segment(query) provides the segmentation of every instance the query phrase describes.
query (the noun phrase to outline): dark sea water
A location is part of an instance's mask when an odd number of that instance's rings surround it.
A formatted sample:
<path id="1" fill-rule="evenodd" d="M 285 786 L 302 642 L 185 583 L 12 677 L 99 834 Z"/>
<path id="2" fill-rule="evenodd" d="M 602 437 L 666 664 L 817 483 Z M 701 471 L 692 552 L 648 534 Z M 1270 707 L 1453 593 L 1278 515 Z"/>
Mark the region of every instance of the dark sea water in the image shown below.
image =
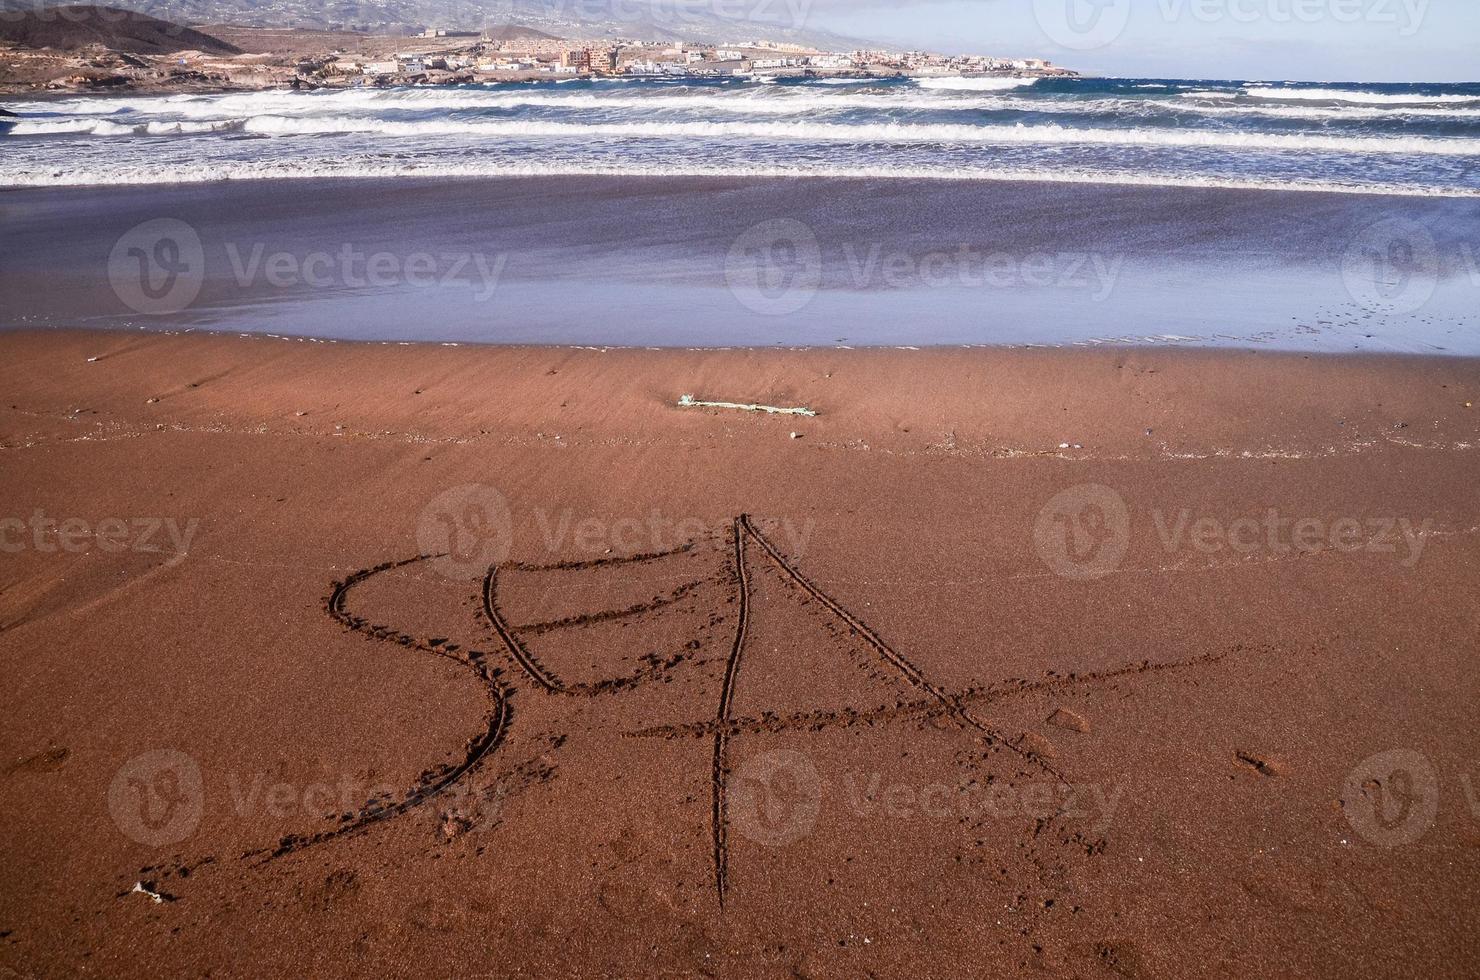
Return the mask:
<path id="1" fill-rule="evenodd" d="M 193 182 L 234 178 L 546 175 L 551 174 L 910 177 L 1340 190 L 1415 195 L 1480 195 L 1480 84 L 1283 83 L 1191 80 L 948 78 L 857 82 L 806 80 L 771 82 L 736 80 L 584 80 L 439 88 L 358 89 L 327 92 L 79 98 L 5 103 L 22 118 L 0 128 L 0 186 Z"/>

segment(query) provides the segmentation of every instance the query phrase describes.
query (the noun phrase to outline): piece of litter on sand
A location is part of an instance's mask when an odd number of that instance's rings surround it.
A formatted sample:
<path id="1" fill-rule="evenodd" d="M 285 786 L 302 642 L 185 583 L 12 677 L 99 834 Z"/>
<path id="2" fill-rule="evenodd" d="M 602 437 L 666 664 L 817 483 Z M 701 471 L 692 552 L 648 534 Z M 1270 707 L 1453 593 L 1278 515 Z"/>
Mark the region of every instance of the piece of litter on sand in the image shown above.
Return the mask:
<path id="1" fill-rule="evenodd" d="M 790 432 L 790 438 L 794 440 L 802 438 L 801 433 L 794 431 Z"/>
<path id="2" fill-rule="evenodd" d="M 692 394 L 683 394 L 678 401 L 679 407 L 702 407 L 728 409 L 767 413 L 772 414 L 795 415 L 815 417 L 817 411 L 804 407 L 781 407 L 756 404 L 746 404 L 729 402 L 697 400 Z"/>
<path id="3" fill-rule="evenodd" d="M 1058 707 L 1047 719 L 1048 723 L 1062 729 L 1082 734 L 1087 734 L 1092 730 L 1088 721 L 1076 712 L 1063 707 Z"/>
<path id="4" fill-rule="evenodd" d="M 168 900 L 172 902 L 173 898 L 162 893 L 154 890 L 141 881 L 136 883 L 130 893 L 140 893 L 145 895 L 151 899 L 155 904 L 161 904 Z"/>

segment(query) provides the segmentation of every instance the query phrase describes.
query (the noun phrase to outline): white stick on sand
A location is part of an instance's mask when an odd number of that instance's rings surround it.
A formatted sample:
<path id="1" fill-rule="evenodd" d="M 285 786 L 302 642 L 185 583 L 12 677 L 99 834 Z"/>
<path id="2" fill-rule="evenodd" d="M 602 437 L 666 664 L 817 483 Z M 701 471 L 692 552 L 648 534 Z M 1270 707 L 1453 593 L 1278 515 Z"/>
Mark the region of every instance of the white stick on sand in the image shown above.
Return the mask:
<path id="1" fill-rule="evenodd" d="M 741 410 L 771 414 L 794 415 L 813 417 L 817 415 L 817 411 L 804 407 L 780 407 L 755 404 L 745 404 L 728 402 L 696 400 L 692 394 L 683 394 L 678 401 L 679 407 L 702 407 Z"/>

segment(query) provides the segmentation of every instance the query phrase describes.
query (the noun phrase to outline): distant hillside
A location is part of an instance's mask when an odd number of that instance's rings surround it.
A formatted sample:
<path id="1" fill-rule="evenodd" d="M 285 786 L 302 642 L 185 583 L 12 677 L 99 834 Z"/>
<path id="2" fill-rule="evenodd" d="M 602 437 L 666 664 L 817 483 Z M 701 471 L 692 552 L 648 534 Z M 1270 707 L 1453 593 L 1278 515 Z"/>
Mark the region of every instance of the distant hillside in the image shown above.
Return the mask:
<path id="1" fill-rule="evenodd" d="M 113 51 L 158 56 L 193 49 L 214 54 L 237 54 L 239 49 L 218 39 L 183 26 L 140 13 L 113 7 L 75 5 L 24 10 L 10 10 L 0 17 L 0 38 L 26 47 L 72 51 L 91 45 L 101 45 Z"/>
<path id="2" fill-rule="evenodd" d="M 807 22 L 725 17 L 716 12 L 730 5 L 672 0 L 647 3 L 622 0 L 472 0 L 264 0 L 129 0 L 130 6 L 156 17 L 189 24 L 231 24 L 246 27 L 304 29 L 404 35 L 430 28 L 496 31 L 517 24 L 525 37 L 536 32 L 562 38 L 598 37 L 735 42 L 758 38 L 808 44 L 844 51 L 864 43 L 812 28 Z M 793 8 L 790 4 L 753 4 L 753 10 L 781 15 Z M 24 9 L 31 0 L 0 0 L 0 9 Z"/>
<path id="3" fill-rule="evenodd" d="M 544 40 L 560 40 L 559 36 L 531 28 L 511 24 L 487 30 L 486 35 L 489 39 L 501 41 L 533 39 Z"/>

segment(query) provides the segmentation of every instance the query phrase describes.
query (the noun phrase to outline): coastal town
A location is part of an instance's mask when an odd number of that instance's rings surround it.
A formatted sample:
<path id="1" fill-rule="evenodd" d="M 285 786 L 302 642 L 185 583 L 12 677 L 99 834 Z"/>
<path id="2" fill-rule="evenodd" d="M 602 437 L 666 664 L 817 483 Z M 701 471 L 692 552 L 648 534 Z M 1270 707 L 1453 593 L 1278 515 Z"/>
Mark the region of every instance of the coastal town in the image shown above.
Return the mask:
<path id="1" fill-rule="evenodd" d="M 217 24 L 186 27 L 131 12 L 121 25 L 102 22 L 110 31 L 69 29 L 66 22 L 54 20 L 31 25 L 15 20 L 0 22 L 0 91 L 139 90 L 143 91 L 301 89 L 404 85 L 447 85 L 588 78 L 746 78 L 768 80 L 791 78 L 848 79 L 957 76 L 1071 77 L 1078 73 L 1038 58 L 865 49 L 834 51 L 786 40 L 747 37 L 719 43 L 608 37 L 563 37 L 516 24 L 469 32 L 433 27 L 402 35 Z"/>
<path id="2" fill-rule="evenodd" d="M 322 78 L 357 75 L 379 81 L 409 84 L 444 82 L 455 76 L 509 80 L 570 77 L 821 77 L 866 78 L 995 75 L 1075 75 L 1042 59 L 964 55 L 950 56 L 921 51 L 854 50 L 847 52 L 823 51 L 800 44 L 753 38 L 715 45 L 629 39 L 565 39 L 534 32 L 506 32 L 502 35 L 458 35 L 448 31 L 430 30 L 414 40 L 440 42 L 464 41 L 466 45 L 454 50 L 428 50 L 413 44 L 380 61 L 341 57 L 300 64 L 304 75 Z"/>

